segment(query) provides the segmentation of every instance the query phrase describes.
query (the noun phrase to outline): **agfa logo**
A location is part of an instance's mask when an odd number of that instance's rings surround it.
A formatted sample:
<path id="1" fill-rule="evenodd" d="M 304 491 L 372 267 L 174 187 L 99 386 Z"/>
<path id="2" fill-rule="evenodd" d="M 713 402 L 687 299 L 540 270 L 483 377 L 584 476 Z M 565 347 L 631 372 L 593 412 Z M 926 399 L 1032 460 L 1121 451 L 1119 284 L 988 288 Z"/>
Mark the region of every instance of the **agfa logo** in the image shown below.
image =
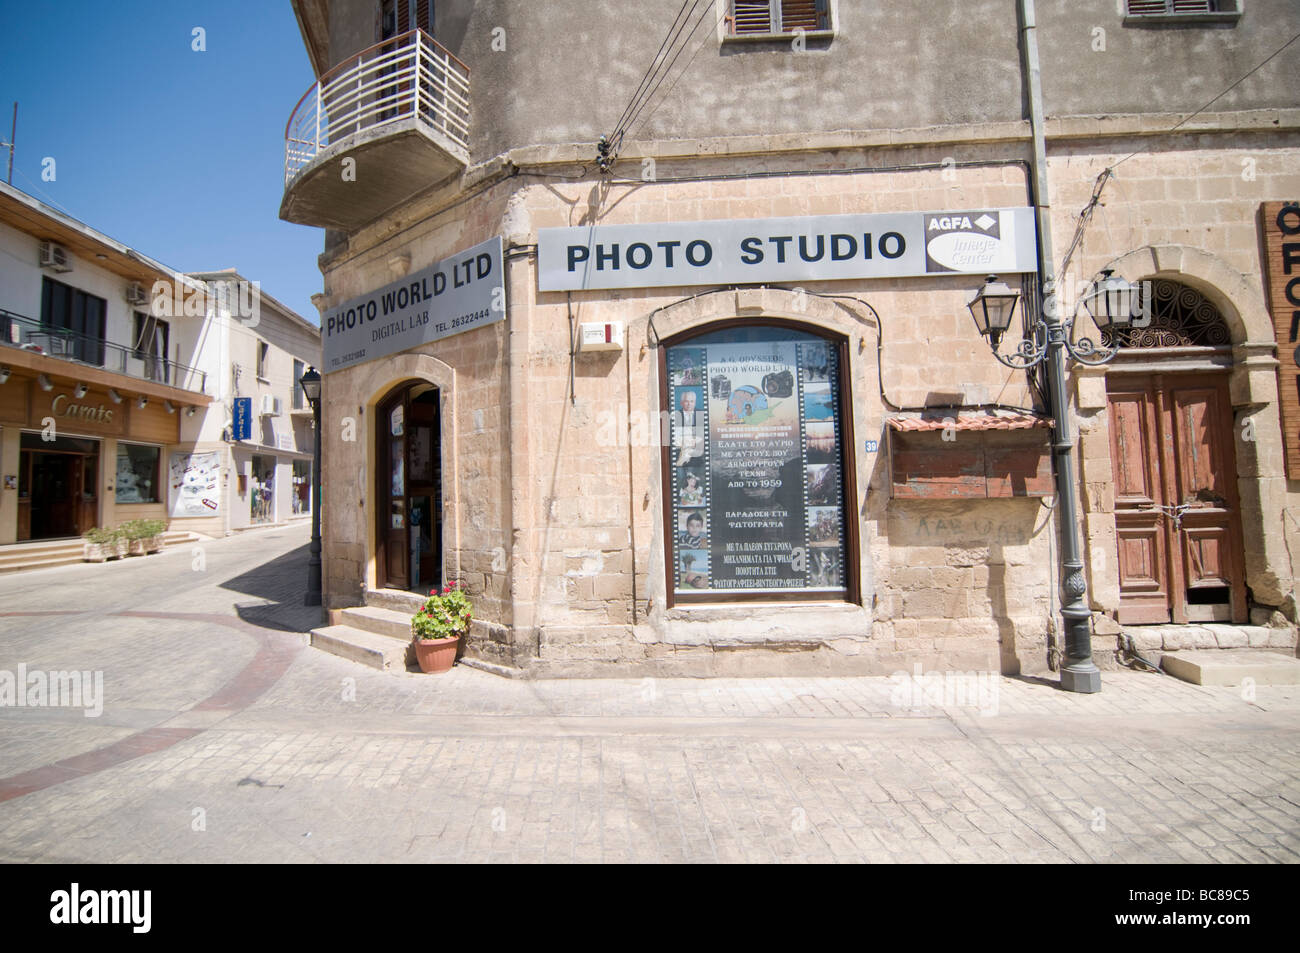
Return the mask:
<path id="1" fill-rule="evenodd" d="M 1004 247 L 1001 238 L 1001 213 L 994 211 L 974 212 L 927 216 L 926 233 L 927 273 L 984 270 L 991 272 L 1003 269 L 1005 259 L 1009 259 L 1011 249 Z"/>

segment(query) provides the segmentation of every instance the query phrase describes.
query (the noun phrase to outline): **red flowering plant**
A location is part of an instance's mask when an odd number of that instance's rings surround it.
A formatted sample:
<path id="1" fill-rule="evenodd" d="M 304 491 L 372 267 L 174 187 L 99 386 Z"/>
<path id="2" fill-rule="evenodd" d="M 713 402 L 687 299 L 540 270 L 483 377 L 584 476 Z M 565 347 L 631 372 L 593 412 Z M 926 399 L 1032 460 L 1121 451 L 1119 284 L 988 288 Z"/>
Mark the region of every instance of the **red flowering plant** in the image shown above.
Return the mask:
<path id="1" fill-rule="evenodd" d="M 412 619 L 411 627 L 415 639 L 451 639 L 463 634 L 468 630 L 472 606 L 467 595 L 457 582 L 453 581 L 441 590 L 431 590 L 426 602 Z"/>

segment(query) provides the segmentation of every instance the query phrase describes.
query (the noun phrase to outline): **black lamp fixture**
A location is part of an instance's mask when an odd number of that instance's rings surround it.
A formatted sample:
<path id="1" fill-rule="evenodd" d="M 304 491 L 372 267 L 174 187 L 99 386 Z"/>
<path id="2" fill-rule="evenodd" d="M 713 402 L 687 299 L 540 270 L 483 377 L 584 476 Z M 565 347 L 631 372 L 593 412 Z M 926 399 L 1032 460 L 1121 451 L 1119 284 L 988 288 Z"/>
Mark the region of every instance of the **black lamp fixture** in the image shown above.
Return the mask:
<path id="1" fill-rule="evenodd" d="M 997 275 L 991 275 L 986 278 L 986 283 L 967 304 L 969 310 L 981 335 L 988 338 L 994 350 L 996 350 L 1004 333 L 1008 330 L 1020 295 L 1004 283 L 998 280 Z"/>
<path id="2" fill-rule="evenodd" d="M 321 492 L 321 446 L 322 436 L 320 423 L 321 407 L 322 377 L 312 366 L 299 378 L 299 384 L 312 409 L 314 431 L 311 491 L 312 515 L 312 534 L 309 550 L 308 585 L 304 603 L 309 606 L 321 606 L 323 601 L 322 586 L 320 502 Z"/>
<path id="3" fill-rule="evenodd" d="M 1131 284 L 1122 278 L 1113 276 L 1113 269 L 1104 269 L 1101 273 L 1101 280 L 1094 283 L 1091 291 L 1082 298 L 1082 304 L 1100 331 L 1105 332 L 1111 329 L 1122 330 L 1132 326 L 1134 316 L 1141 309 L 1141 286 Z"/>
<path id="4" fill-rule="evenodd" d="M 87 386 L 83 383 L 78 383 L 75 388 L 74 395 L 77 399 L 83 398 L 86 394 L 88 390 Z"/>
<path id="5" fill-rule="evenodd" d="M 314 409 L 320 398 L 322 377 L 313 367 L 309 367 L 300 379 L 299 383 L 309 403 Z"/>
<path id="6" fill-rule="evenodd" d="M 147 406 L 148 402 L 148 398 L 144 395 L 140 395 L 138 399 L 136 404 L 139 409 L 143 409 Z"/>

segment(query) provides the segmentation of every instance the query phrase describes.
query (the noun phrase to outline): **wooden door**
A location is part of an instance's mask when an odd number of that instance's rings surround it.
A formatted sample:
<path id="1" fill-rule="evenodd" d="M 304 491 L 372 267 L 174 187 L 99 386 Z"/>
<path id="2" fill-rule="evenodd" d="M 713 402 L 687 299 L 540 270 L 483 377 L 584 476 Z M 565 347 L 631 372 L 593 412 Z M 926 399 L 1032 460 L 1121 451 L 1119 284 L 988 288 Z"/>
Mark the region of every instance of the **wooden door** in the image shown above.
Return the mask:
<path id="1" fill-rule="evenodd" d="M 1120 596 L 1119 621 L 1125 623 L 1212 621 L 1245 622 L 1247 616 L 1231 408 L 1225 375 L 1111 375 L 1108 381 L 1111 451 L 1113 464 Z"/>
<path id="2" fill-rule="evenodd" d="M 77 510 L 75 530 L 77 535 L 81 535 L 96 525 L 98 514 L 97 495 L 98 481 L 98 454 L 81 457 L 78 462 L 78 480 L 76 488 Z"/>
<path id="3" fill-rule="evenodd" d="M 379 407 L 377 433 L 378 445 L 376 455 L 379 485 L 377 495 L 379 524 L 377 528 L 378 584 L 381 588 L 407 589 L 409 585 L 407 536 L 407 494 L 406 441 L 409 387 L 404 386 Z"/>

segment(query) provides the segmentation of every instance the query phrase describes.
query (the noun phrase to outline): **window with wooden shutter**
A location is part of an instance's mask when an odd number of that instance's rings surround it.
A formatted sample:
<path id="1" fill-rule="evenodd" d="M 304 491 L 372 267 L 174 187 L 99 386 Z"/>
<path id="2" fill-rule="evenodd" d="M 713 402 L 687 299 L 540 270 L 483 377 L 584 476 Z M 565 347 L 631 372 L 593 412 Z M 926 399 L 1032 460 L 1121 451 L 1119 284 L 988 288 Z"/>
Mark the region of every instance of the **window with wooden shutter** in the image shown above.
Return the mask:
<path id="1" fill-rule="evenodd" d="M 791 35 L 800 30 L 810 33 L 828 32 L 832 30 L 830 10 L 830 0 L 728 0 L 731 8 L 727 17 L 727 35 L 735 37 L 766 37 L 784 35 Z"/>
<path id="2" fill-rule="evenodd" d="M 792 32 L 797 29 L 812 31 L 826 29 L 824 13 L 818 0 L 781 0 L 781 32 Z"/>
<path id="3" fill-rule="evenodd" d="M 771 28 L 771 8 L 774 4 L 769 0 L 732 0 L 731 33 L 738 35 L 765 34 L 773 32 Z"/>
<path id="4" fill-rule="evenodd" d="M 1127 0 L 1127 15 L 1131 20 L 1146 19 L 1155 19 L 1167 21 L 1177 18 L 1186 18 L 1186 22 L 1213 20 L 1217 21 L 1235 19 L 1241 15 L 1241 0 Z"/>

